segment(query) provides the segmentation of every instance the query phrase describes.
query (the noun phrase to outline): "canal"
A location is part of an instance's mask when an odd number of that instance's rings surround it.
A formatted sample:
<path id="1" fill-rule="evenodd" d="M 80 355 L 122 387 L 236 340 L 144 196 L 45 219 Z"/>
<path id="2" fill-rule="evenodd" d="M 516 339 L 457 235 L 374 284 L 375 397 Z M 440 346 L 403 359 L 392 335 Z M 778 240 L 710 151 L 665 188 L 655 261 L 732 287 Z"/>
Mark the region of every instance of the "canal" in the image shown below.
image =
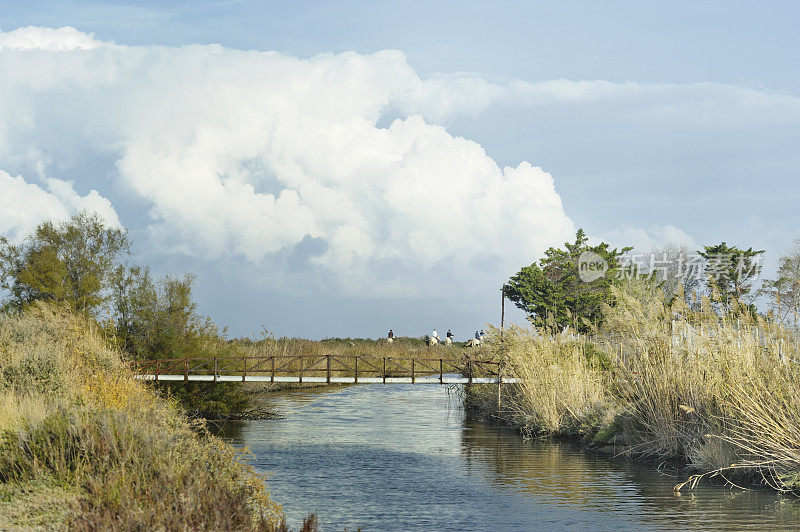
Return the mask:
<path id="1" fill-rule="evenodd" d="M 655 471 L 653 467 L 599 457 L 574 445 L 561 442 L 527 442 L 514 432 L 467 420 L 457 397 L 450 397 L 447 388 L 435 385 L 377 384 L 291 391 L 275 396 L 274 407 L 282 419 L 226 424 L 221 434 L 237 445 L 247 446 L 255 456 L 256 469 L 272 472 L 269 483 L 273 498 L 284 505 L 289 523 L 296 528 L 304 514 L 317 512 L 322 530 L 448 530 L 524 531 L 538 529 L 651 530 L 690 529 L 795 529 L 800 521 L 800 501 L 765 491 L 744 491 L 718 486 L 701 486 L 680 496 L 673 495 L 673 486 L 680 480 L 672 474 Z"/>

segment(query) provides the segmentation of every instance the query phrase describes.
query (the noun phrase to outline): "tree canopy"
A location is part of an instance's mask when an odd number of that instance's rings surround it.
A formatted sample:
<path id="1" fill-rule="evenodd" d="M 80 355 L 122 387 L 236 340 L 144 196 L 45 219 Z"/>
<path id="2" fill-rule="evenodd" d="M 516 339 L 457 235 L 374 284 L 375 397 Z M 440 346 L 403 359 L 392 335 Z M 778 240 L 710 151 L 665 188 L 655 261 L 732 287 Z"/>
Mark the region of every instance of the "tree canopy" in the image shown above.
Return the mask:
<path id="1" fill-rule="evenodd" d="M 93 314 L 109 297 L 109 282 L 122 257 L 129 252 L 129 240 L 125 230 L 107 227 L 97 215 L 80 212 L 59 224 L 49 221 L 42 223 L 21 244 L 13 244 L 5 237 L 0 236 L 0 286 L 9 292 L 3 308 L 20 309 L 34 301 L 42 300 L 65 304 L 74 310 L 86 314 Z"/>
<path id="2" fill-rule="evenodd" d="M 611 288 L 616 281 L 622 267 L 621 260 L 623 255 L 633 248 L 627 247 L 619 250 L 604 243 L 592 246 L 588 244 L 588 238 L 583 230 L 578 229 L 574 243 L 565 243 L 563 249 L 550 247 L 540 261 L 524 267 L 508 280 L 504 288 L 506 296 L 535 321 L 543 324 L 549 322 L 561 329 L 569 325 L 580 331 L 588 331 L 592 325 L 602 321 L 601 304 L 611 302 Z M 592 280 L 587 280 L 579 271 L 585 257 L 599 257 L 606 265 L 603 274 Z"/>
<path id="3" fill-rule="evenodd" d="M 718 295 L 720 301 L 728 309 L 732 302 L 742 300 L 750 293 L 754 283 L 761 271 L 760 256 L 765 250 L 755 250 L 751 247 L 745 250 L 722 242 L 716 245 L 704 246 L 704 250 L 698 251 L 699 255 L 705 259 L 705 273 L 709 293 Z"/>

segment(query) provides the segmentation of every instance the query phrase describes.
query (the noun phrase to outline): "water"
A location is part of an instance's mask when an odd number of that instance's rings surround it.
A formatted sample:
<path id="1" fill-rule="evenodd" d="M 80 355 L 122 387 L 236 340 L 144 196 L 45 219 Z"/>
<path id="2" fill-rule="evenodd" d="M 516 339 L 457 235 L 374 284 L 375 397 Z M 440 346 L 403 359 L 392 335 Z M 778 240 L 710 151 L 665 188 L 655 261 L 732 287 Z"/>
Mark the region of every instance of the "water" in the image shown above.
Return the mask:
<path id="1" fill-rule="evenodd" d="M 639 530 L 696 529 L 796 529 L 800 523 L 800 500 L 765 491 L 741 491 L 718 486 L 702 486 L 677 498 L 672 487 L 682 479 L 657 472 L 651 467 L 598 457 L 572 444 L 545 442 L 524 442 L 517 433 L 466 420 L 457 398 L 449 400 L 446 388 L 436 385 L 376 384 L 286 392 L 276 398 L 274 407 L 284 419 L 227 424 L 222 433 L 234 443 L 248 446 L 255 456 L 256 468 L 274 473 L 269 482 L 273 497 L 284 506 L 290 524 L 296 527 L 304 514 L 317 512 L 323 530 L 441 530 L 488 530 L 507 531 L 545 529 Z"/>

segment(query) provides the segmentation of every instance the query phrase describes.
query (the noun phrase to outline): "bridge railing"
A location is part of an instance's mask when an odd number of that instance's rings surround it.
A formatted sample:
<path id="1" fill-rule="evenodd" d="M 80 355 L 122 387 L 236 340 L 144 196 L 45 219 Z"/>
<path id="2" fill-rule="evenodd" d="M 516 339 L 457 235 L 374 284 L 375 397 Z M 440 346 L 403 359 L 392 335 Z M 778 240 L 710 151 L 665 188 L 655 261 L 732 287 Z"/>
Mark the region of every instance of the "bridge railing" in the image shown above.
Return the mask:
<path id="1" fill-rule="evenodd" d="M 277 356 L 237 356 L 172 358 L 132 362 L 132 368 L 138 376 L 155 380 L 185 380 L 241 381 L 254 380 L 276 382 L 285 381 L 304 382 L 393 382 L 401 378 L 405 382 L 409 379 L 414 384 L 418 379 L 433 383 L 438 377 L 438 382 L 444 384 L 448 375 L 456 374 L 470 383 L 491 379 L 499 382 L 502 378 L 502 366 L 498 361 L 468 358 L 454 359 L 436 358 L 370 357 L 350 355 L 309 355 Z"/>

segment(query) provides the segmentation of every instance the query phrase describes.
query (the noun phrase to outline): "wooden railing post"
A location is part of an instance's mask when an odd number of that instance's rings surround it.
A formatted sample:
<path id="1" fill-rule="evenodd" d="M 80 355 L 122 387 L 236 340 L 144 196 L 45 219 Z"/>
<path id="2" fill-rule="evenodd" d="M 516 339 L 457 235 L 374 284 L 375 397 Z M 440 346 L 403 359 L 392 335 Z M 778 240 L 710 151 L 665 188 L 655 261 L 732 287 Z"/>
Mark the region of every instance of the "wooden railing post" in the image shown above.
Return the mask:
<path id="1" fill-rule="evenodd" d="M 218 358 L 216 357 L 214 357 L 214 382 L 217 382 L 218 380 Z"/>
<path id="2" fill-rule="evenodd" d="M 386 381 L 386 358 L 385 355 L 382 359 L 382 374 L 383 382 L 385 385 Z"/>
<path id="3" fill-rule="evenodd" d="M 247 359 L 246 355 L 243 359 L 243 365 L 242 382 L 245 382 L 246 380 L 247 364 Z"/>
<path id="4" fill-rule="evenodd" d="M 156 362 L 155 381 L 157 382 L 159 377 L 160 361 L 161 360 L 157 360 Z"/>
<path id="5" fill-rule="evenodd" d="M 275 372 L 275 355 L 271 356 L 271 382 L 273 382 L 274 384 Z"/>
<path id="6" fill-rule="evenodd" d="M 468 380 L 469 384 L 473 384 L 473 365 L 472 360 L 468 360 Z"/>
<path id="7" fill-rule="evenodd" d="M 299 383 L 302 383 L 303 373 L 303 357 L 299 355 L 298 359 L 300 368 L 299 369 Z"/>
<path id="8" fill-rule="evenodd" d="M 440 384 L 443 384 L 443 359 L 440 358 Z"/>
<path id="9" fill-rule="evenodd" d="M 188 358 L 185 358 L 184 361 L 184 382 L 188 382 Z"/>
<path id="10" fill-rule="evenodd" d="M 502 381 L 502 363 L 498 361 L 498 367 L 497 371 L 498 377 L 497 402 L 497 412 L 498 420 L 502 419 L 502 397 L 501 393 L 502 387 L 501 389 Z"/>
<path id="11" fill-rule="evenodd" d="M 331 381 L 331 355 L 326 355 L 326 381 L 329 385 Z"/>
<path id="12" fill-rule="evenodd" d="M 412 358 L 411 361 L 411 379 L 413 385 L 415 382 L 415 359 Z"/>
<path id="13" fill-rule="evenodd" d="M 354 381 L 357 385 L 358 381 L 358 356 L 355 356 L 355 364 L 354 362 L 355 370 L 355 376 Z"/>

